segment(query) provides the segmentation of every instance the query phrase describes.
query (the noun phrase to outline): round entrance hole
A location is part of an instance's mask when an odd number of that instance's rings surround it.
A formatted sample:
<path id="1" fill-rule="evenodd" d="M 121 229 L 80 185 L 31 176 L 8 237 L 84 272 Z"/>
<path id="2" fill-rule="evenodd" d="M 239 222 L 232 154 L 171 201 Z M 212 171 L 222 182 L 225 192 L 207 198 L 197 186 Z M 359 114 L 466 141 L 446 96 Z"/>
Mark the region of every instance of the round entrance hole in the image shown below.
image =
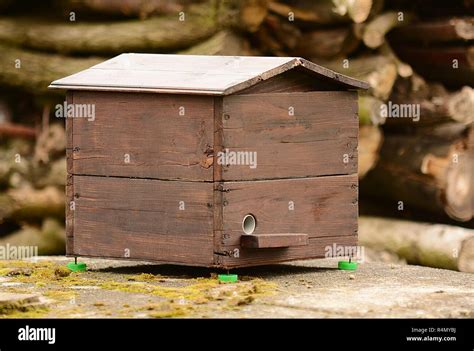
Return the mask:
<path id="1" fill-rule="evenodd" d="M 244 216 L 242 223 L 242 228 L 245 234 L 249 235 L 253 233 L 256 227 L 256 219 L 252 214 L 248 214 Z"/>

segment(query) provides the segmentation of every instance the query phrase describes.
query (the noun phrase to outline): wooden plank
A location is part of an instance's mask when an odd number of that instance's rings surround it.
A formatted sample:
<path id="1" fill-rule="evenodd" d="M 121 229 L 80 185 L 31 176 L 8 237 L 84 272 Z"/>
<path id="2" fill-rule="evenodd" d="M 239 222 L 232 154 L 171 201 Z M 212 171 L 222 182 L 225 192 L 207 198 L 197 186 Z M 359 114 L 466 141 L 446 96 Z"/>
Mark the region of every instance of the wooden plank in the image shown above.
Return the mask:
<path id="1" fill-rule="evenodd" d="M 358 135 L 357 96 L 355 92 L 336 91 L 329 92 L 281 93 L 230 96 L 224 98 L 223 114 L 228 116 L 223 121 L 223 147 L 236 155 L 240 152 L 248 152 L 240 155 L 256 155 L 257 161 L 256 167 L 251 164 L 235 164 L 229 163 L 223 168 L 222 180 L 238 180 L 267 179 L 348 174 L 357 173 L 357 149 Z"/>
<path id="2" fill-rule="evenodd" d="M 86 118 L 75 118 L 74 123 L 74 174 L 166 179 L 178 179 L 198 181 L 213 181 L 212 158 L 213 136 L 213 98 L 209 97 L 118 93 L 74 92 L 74 104 L 93 104 L 95 108 L 95 121 L 90 121 Z"/>
<path id="3" fill-rule="evenodd" d="M 73 138 L 73 118 L 66 118 L 65 124 L 66 136 L 66 163 L 67 169 L 66 190 L 65 208 L 66 212 L 65 223 L 66 247 L 66 254 L 69 255 L 74 252 L 74 212 L 75 208 L 74 199 L 74 186 L 72 177 L 73 167 L 73 149 L 74 145 Z M 73 104 L 73 92 L 67 92 L 66 99 L 67 104 Z"/>
<path id="4" fill-rule="evenodd" d="M 229 254 L 222 257 L 221 268 L 233 268 L 240 267 L 264 265 L 295 260 L 299 260 L 315 258 L 325 258 L 329 248 L 344 246 L 353 246 L 357 245 L 357 236 L 351 235 L 349 236 L 326 237 L 314 238 L 309 238 L 309 242 L 307 246 L 298 246 L 286 248 L 254 249 L 242 249 L 238 246 L 232 246 L 227 249 Z M 239 251 L 238 257 L 231 256 L 236 248 Z"/>
<path id="5" fill-rule="evenodd" d="M 213 182 L 213 195 L 214 201 L 213 205 L 214 215 L 214 226 L 213 230 L 214 240 L 214 251 L 220 251 L 225 237 L 223 230 L 222 213 L 223 204 L 222 203 L 223 200 L 222 185 L 215 181 Z M 222 112 L 222 106 L 223 102 L 221 97 L 214 97 L 214 155 L 222 151 L 222 121 L 223 117 Z M 213 163 L 213 180 L 221 179 L 222 175 L 222 166 L 216 162 Z M 214 264 L 219 265 L 221 256 L 217 255 L 214 255 Z"/>
<path id="6" fill-rule="evenodd" d="M 74 253 L 78 255 L 137 259 L 207 266 L 213 266 L 213 183 L 165 181 L 142 179 L 129 179 L 102 177 L 74 176 L 74 185 L 77 198 L 74 224 L 75 228 L 74 239 Z"/>
<path id="7" fill-rule="evenodd" d="M 343 88 L 335 82 L 329 79 L 325 80 L 308 73 L 307 71 L 300 68 L 297 68 L 283 73 L 261 82 L 237 93 L 237 94 L 242 95 L 268 93 L 299 92 L 333 90 L 331 91 L 343 90 Z"/>
<path id="8" fill-rule="evenodd" d="M 204 94 L 219 95 L 227 95 L 235 93 L 292 69 L 296 67 L 302 67 L 316 79 L 331 80 L 342 87 L 349 89 L 359 88 L 368 89 L 367 83 L 339 74 L 301 58 L 293 57 L 262 57 L 230 56 L 180 55 L 138 54 L 123 54 L 86 70 L 55 81 L 51 84 L 49 88 L 70 88 L 91 90 L 114 89 L 125 91 L 165 91 L 169 90 L 178 93 L 186 93 L 198 91 Z"/>
<path id="9" fill-rule="evenodd" d="M 242 228 L 242 221 L 246 214 L 252 214 L 256 219 L 257 226 L 253 235 L 281 233 L 305 233 L 311 238 L 330 236 L 334 237 L 355 235 L 357 229 L 358 199 L 358 181 L 357 174 L 353 175 L 266 181 L 242 182 L 226 182 L 222 184 L 223 200 L 223 232 L 227 236 L 222 247 L 224 251 L 231 247 L 236 247 L 240 245 L 240 237 L 244 234 Z"/>
<path id="10" fill-rule="evenodd" d="M 240 241 L 241 247 L 251 249 L 281 248 L 284 248 L 296 246 L 303 246 L 308 245 L 308 235 L 296 233 L 286 234 L 271 234 L 249 235 L 242 235 Z"/>

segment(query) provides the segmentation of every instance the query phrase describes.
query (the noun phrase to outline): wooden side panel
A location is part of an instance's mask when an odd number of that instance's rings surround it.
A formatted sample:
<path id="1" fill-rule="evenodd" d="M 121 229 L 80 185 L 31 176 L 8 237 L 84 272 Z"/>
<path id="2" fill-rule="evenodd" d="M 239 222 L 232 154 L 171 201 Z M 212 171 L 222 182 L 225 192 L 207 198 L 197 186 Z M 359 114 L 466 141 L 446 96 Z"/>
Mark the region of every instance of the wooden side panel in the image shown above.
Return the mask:
<path id="1" fill-rule="evenodd" d="M 323 91 L 328 90 L 347 90 L 336 82 L 328 78 L 325 79 L 320 76 L 316 77 L 306 70 L 296 68 L 263 81 L 252 86 L 237 93 L 238 95 L 247 94 L 251 94 L 291 92 Z"/>
<path id="2" fill-rule="evenodd" d="M 213 266 L 213 183 L 150 180 L 146 179 L 130 179 L 82 176 L 74 176 L 74 186 L 76 197 L 76 208 L 74 220 L 74 253 L 78 255 L 149 260 L 195 265 Z"/>
<path id="3" fill-rule="evenodd" d="M 216 161 L 227 164 L 223 167 L 222 181 L 239 180 L 268 179 L 348 174 L 357 173 L 358 118 L 357 113 L 357 92 L 331 91 L 329 92 L 280 93 L 229 96 L 223 99 L 223 149 L 228 151 L 228 157 Z M 256 155 L 256 164 L 241 162 L 246 156 Z M 232 153 L 236 158 L 237 162 L 232 161 Z"/>
<path id="4" fill-rule="evenodd" d="M 72 255 L 74 251 L 74 242 L 73 238 L 74 234 L 74 212 L 75 208 L 74 199 L 74 192 L 72 172 L 73 172 L 73 119 L 66 118 L 65 124 L 66 134 L 66 154 L 67 170 L 66 189 L 65 209 L 66 213 L 65 222 L 66 246 L 66 255 Z M 73 94 L 68 91 L 66 98 L 67 104 L 73 104 Z"/>
<path id="5" fill-rule="evenodd" d="M 357 174 L 341 176 L 280 180 L 245 182 L 223 182 L 223 236 L 224 245 L 220 249 L 220 263 L 225 267 L 269 263 L 273 261 L 281 261 L 307 258 L 324 257 L 324 247 L 331 242 L 355 243 L 357 235 L 358 197 L 358 181 Z M 252 214 L 256 219 L 257 224 L 254 235 L 263 234 L 286 233 L 307 234 L 309 238 L 309 246 L 294 247 L 278 249 L 245 249 L 240 246 L 240 237 L 244 234 L 242 230 L 242 220 L 246 214 Z M 239 250 L 239 257 L 235 257 L 235 249 Z"/>
<path id="6" fill-rule="evenodd" d="M 177 95 L 93 92 L 81 92 L 75 91 L 74 96 L 75 105 L 87 104 L 95 107 L 95 118 L 74 118 L 74 174 L 166 179 L 176 179 L 202 181 L 213 181 L 212 163 L 213 133 L 214 118 L 212 97 Z"/>

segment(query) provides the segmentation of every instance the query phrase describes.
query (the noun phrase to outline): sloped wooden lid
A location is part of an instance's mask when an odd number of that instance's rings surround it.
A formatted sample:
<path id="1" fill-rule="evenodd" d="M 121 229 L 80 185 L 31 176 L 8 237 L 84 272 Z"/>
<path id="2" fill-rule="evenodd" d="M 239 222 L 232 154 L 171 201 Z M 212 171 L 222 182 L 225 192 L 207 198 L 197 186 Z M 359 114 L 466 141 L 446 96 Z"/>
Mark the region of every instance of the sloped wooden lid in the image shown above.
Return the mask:
<path id="1" fill-rule="evenodd" d="M 365 89 L 369 87 L 367 83 L 335 72 L 299 57 L 271 57 L 237 56 L 172 55 L 160 54 L 122 54 L 116 57 L 75 74 L 52 82 L 49 88 L 79 90 L 102 91 L 156 92 L 182 94 L 225 95 L 232 94 L 252 86 L 262 81 L 298 67 L 306 71 L 317 79 L 330 79 L 348 89 Z"/>

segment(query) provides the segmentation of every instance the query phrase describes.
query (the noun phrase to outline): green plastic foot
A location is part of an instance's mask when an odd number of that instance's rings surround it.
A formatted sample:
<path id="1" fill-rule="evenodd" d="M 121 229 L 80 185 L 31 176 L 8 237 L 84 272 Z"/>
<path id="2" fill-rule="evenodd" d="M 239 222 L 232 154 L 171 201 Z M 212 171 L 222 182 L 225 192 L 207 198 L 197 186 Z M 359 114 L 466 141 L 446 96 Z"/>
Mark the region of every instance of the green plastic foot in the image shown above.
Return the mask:
<path id="1" fill-rule="evenodd" d="M 218 279 L 220 282 L 233 283 L 238 281 L 238 275 L 236 274 L 220 274 L 219 276 L 218 274 Z"/>
<path id="2" fill-rule="evenodd" d="M 76 262 L 78 263 L 73 262 L 69 262 L 67 265 L 68 270 L 69 269 L 73 272 L 79 272 L 86 271 L 87 269 L 87 267 L 85 263 L 83 262 Z"/>
<path id="3" fill-rule="evenodd" d="M 343 270 L 355 271 L 358 267 L 358 263 L 357 262 L 349 261 L 339 261 L 338 264 L 338 269 Z"/>

